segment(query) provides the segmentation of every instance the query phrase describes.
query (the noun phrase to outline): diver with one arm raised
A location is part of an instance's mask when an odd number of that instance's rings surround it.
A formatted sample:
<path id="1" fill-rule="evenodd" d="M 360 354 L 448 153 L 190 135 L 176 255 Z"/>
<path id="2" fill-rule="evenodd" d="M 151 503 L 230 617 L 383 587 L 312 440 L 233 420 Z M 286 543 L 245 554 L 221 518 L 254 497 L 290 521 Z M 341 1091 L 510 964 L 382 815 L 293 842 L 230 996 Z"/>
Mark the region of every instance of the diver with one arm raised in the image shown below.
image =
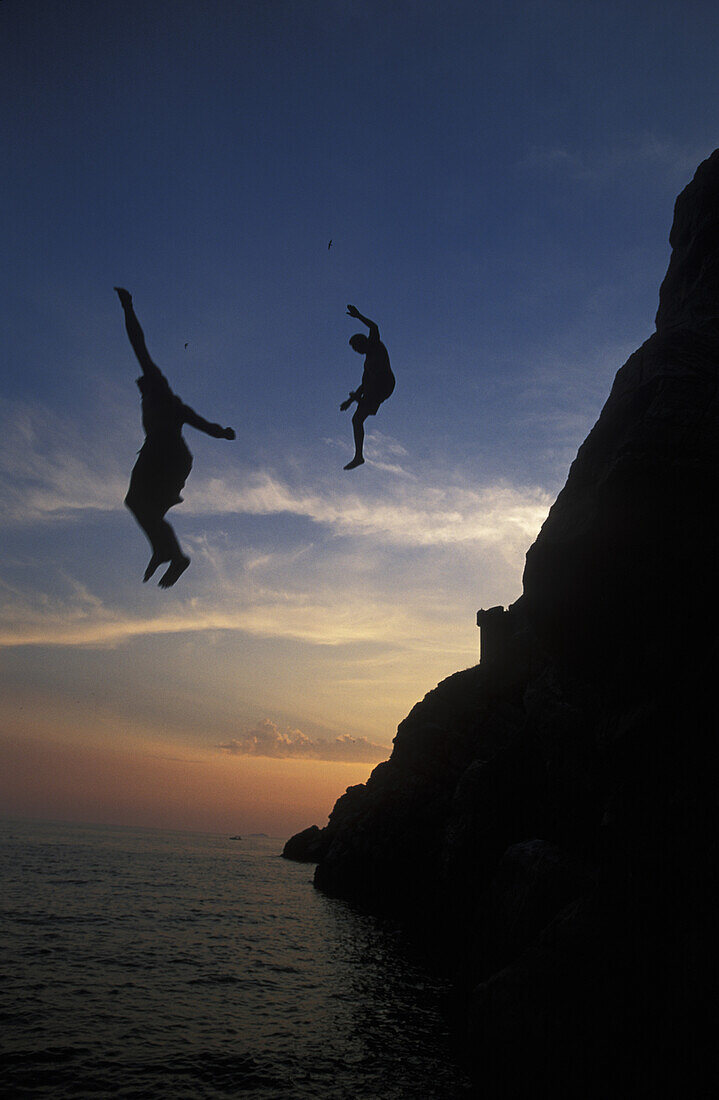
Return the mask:
<path id="1" fill-rule="evenodd" d="M 146 437 L 133 469 L 125 502 L 150 541 L 153 552 L 142 581 L 148 581 L 162 563 L 169 562 L 169 567 L 158 582 L 163 589 L 172 586 L 190 563 L 190 558 L 182 552 L 173 529 L 164 517 L 171 507 L 182 502 L 181 491 L 192 468 L 192 456 L 182 435 L 182 427 L 187 424 L 215 438 L 235 439 L 235 431 L 207 421 L 188 406 L 172 391 L 165 377 L 149 356 L 143 332 L 135 314 L 130 293 L 125 288 L 115 287 L 123 309 L 128 337 L 142 369 L 142 376 L 136 380 L 141 393 L 142 421 Z"/>
<path id="2" fill-rule="evenodd" d="M 391 395 L 395 386 L 395 379 L 390 366 L 389 356 L 385 346 L 381 341 L 377 324 L 360 313 L 355 306 L 350 304 L 347 308 L 347 315 L 359 320 L 369 328 L 369 335 L 355 334 L 350 338 L 349 343 L 353 350 L 365 356 L 365 361 L 361 385 L 339 406 L 341 411 L 347 410 L 354 401 L 358 403 L 352 418 L 355 452 L 354 457 L 343 469 L 350 470 L 364 463 L 363 451 L 364 433 L 364 422 L 369 415 L 376 415 L 381 403 Z"/>

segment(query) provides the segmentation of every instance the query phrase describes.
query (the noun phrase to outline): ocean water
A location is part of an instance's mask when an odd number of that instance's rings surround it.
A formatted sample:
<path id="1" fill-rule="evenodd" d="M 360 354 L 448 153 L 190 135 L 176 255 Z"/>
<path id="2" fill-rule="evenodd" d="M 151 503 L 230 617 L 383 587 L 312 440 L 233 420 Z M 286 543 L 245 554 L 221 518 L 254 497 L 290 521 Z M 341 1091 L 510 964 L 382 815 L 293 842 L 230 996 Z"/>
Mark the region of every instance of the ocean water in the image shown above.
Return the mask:
<path id="1" fill-rule="evenodd" d="M 454 1059 L 443 1011 L 447 991 L 441 980 L 426 972 L 399 931 L 311 888 L 311 867 L 281 859 L 281 841 L 261 837 L 238 840 L 204 834 L 0 822 L 0 931 L 2 938 L 0 993 L 1 1095 L 17 1097 L 143 1097 L 152 1098 L 241 1097 L 248 1100 L 319 1098 L 323 1100 L 449 1100 L 467 1095 L 467 1081 Z"/>

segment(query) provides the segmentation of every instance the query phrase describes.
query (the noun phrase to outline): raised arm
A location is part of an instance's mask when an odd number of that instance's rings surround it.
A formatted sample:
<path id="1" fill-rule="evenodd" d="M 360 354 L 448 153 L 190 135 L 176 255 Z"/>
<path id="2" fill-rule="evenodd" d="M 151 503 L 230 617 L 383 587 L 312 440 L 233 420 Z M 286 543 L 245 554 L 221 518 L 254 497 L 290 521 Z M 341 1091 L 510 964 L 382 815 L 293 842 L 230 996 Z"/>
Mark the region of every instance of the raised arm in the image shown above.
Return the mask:
<path id="1" fill-rule="evenodd" d="M 378 326 L 375 322 L 364 316 L 360 313 L 354 305 L 348 304 L 347 309 L 347 314 L 352 317 L 359 320 L 369 328 L 369 339 L 373 341 L 375 340 L 379 341 L 380 337 Z"/>
<path id="2" fill-rule="evenodd" d="M 217 423 L 210 423 L 198 414 L 189 406 L 183 404 L 183 410 L 184 422 L 193 427 L 209 435 L 214 438 L 224 438 L 233 441 L 236 437 L 234 430 L 230 427 L 224 428 Z"/>
<path id="3" fill-rule="evenodd" d="M 125 288 L 115 287 L 124 312 L 127 333 L 132 346 L 144 374 L 149 375 L 155 374 L 162 376 L 160 370 L 150 357 L 145 342 L 144 334 L 134 311 L 131 294 Z"/>

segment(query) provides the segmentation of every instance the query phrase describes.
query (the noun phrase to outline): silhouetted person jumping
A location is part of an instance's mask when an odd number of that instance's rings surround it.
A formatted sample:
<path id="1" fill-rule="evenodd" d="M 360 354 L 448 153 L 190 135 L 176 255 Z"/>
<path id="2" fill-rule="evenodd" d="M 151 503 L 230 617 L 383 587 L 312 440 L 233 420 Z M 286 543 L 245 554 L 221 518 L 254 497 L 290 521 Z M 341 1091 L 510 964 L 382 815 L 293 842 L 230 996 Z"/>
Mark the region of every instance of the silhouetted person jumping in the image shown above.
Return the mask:
<path id="1" fill-rule="evenodd" d="M 146 438 L 133 469 L 125 502 L 148 537 L 152 548 L 152 555 L 143 578 L 144 583 L 151 577 L 162 563 L 169 562 L 169 567 L 158 582 L 163 589 L 172 586 L 190 563 L 190 558 L 182 552 L 173 529 L 164 517 L 168 509 L 184 500 L 180 494 L 192 467 L 192 456 L 182 435 L 183 424 L 187 424 L 215 438 L 236 439 L 234 430 L 206 421 L 174 394 L 164 376 L 148 354 L 142 329 L 134 312 L 131 294 L 126 289 L 115 287 L 124 311 L 127 333 L 143 372 L 137 383 L 141 393 L 142 420 Z"/>
<path id="2" fill-rule="evenodd" d="M 349 398 L 340 405 L 340 410 L 345 411 L 356 400 L 357 406 L 352 418 L 355 449 L 354 457 L 343 469 L 349 470 L 363 464 L 364 421 L 368 416 L 376 414 L 381 403 L 391 395 L 395 386 L 395 379 L 390 366 L 389 356 L 385 346 L 381 341 L 377 324 L 360 314 L 353 304 L 346 307 L 348 315 L 359 320 L 369 328 L 369 335 L 355 334 L 349 339 L 349 344 L 357 353 L 365 355 L 365 360 L 361 386 L 356 390 L 350 392 Z"/>

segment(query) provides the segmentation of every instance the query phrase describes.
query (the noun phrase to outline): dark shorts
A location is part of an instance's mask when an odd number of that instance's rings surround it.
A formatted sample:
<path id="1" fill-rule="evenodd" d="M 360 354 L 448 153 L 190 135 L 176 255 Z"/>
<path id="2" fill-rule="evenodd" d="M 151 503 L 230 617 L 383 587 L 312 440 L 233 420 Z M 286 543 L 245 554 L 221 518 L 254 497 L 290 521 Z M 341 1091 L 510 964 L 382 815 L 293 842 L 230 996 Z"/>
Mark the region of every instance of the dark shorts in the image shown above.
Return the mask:
<path id="1" fill-rule="evenodd" d="M 358 403 L 357 409 L 362 415 L 367 416 L 376 414 L 382 402 L 386 400 L 394 390 L 395 382 L 393 377 L 385 386 L 365 392 Z"/>
<path id="2" fill-rule="evenodd" d="M 186 448 L 179 448 L 167 451 L 143 446 L 139 454 L 132 472 L 126 502 L 134 509 L 138 506 L 163 514 L 177 502 L 192 467 L 192 456 Z"/>

